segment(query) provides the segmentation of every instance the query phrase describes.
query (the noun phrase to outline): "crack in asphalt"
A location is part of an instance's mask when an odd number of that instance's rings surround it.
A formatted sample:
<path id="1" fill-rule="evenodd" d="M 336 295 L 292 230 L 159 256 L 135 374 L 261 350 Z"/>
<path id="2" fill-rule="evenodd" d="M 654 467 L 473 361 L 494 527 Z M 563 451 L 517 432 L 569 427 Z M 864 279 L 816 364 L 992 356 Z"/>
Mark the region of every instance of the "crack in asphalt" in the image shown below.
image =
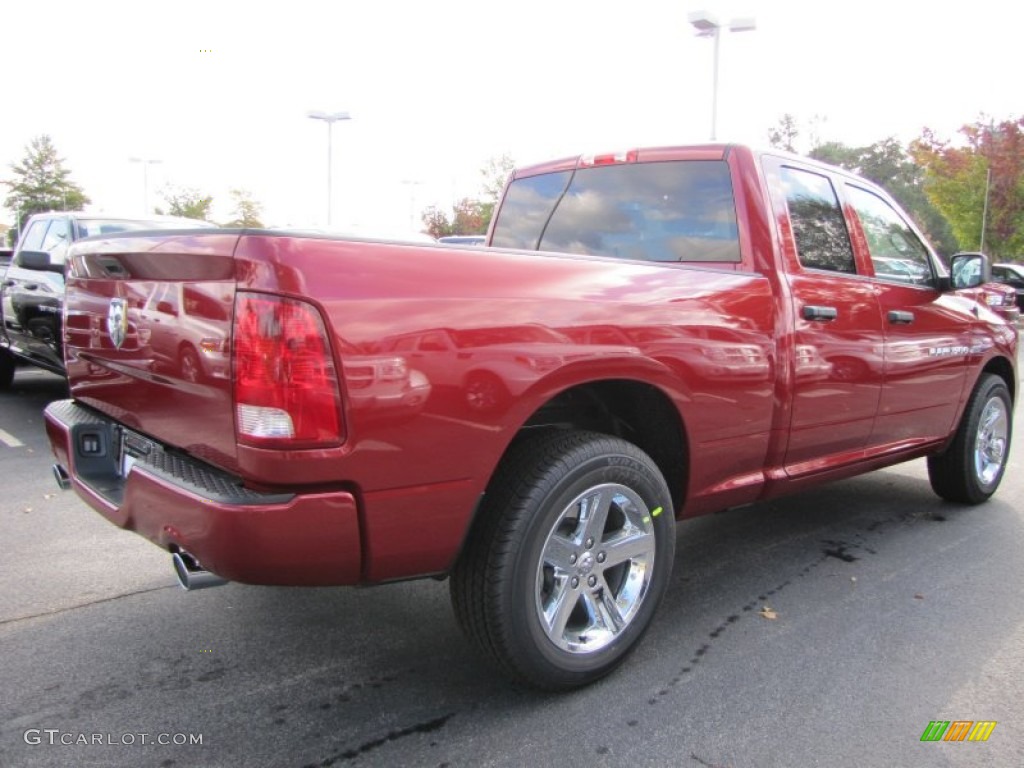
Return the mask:
<path id="1" fill-rule="evenodd" d="M 729 768 L 721 764 L 717 763 L 710 762 L 701 758 L 695 753 L 691 753 L 691 759 L 706 768 Z"/>
<path id="2" fill-rule="evenodd" d="M 769 598 L 778 594 L 793 584 L 793 578 L 803 578 L 833 557 L 847 563 L 855 562 L 859 557 L 850 554 L 849 550 L 872 554 L 877 554 L 876 550 L 865 544 L 861 533 L 855 531 L 852 542 L 837 540 L 825 540 L 821 542 L 825 547 L 818 558 L 810 562 L 792 577 L 785 580 L 746 603 L 741 609 L 725 618 L 708 636 L 711 640 L 700 645 L 686 664 L 680 668 L 676 675 L 646 701 L 650 706 L 656 705 L 660 699 L 667 696 L 703 661 L 706 654 L 712 650 L 712 643 L 741 619 L 743 615 L 753 613 L 759 604 L 764 604 Z M 630 720 L 626 725 L 633 726 L 637 722 Z"/>
<path id="3" fill-rule="evenodd" d="M 396 740 L 412 735 L 433 732 L 443 727 L 456 713 L 452 712 L 440 717 L 399 730 L 390 731 L 384 736 L 364 743 L 358 747 L 337 753 L 317 763 L 306 764 L 303 768 L 328 768 L 338 762 L 351 760 Z"/>
<path id="4" fill-rule="evenodd" d="M 74 611 L 96 605 L 111 602 L 125 598 L 167 589 L 175 589 L 174 584 L 159 587 L 155 587 L 98 599 L 85 603 L 78 604 L 40 613 L 27 615 L 6 619 L 0 619 L 0 626 L 33 619 L 59 615 L 67 612 Z"/>

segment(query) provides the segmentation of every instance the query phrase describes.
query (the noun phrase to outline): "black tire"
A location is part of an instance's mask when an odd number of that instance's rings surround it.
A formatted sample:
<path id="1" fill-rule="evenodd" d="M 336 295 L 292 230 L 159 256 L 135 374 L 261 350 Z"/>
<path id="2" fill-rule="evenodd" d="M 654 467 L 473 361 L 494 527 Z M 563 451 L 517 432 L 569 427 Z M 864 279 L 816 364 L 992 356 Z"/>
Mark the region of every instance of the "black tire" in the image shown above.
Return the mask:
<path id="1" fill-rule="evenodd" d="M 13 382 L 16 366 L 16 360 L 10 353 L 5 350 L 0 350 L 0 390 L 6 390 L 10 388 Z"/>
<path id="2" fill-rule="evenodd" d="M 997 489 L 1004 473 L 1011 443 L 1012 429 L 1012 404 L 1009 391 L 1003 379 L 993 374 L 983 374 L 974 388 L 952 442 L 945 452 L 928 458 L 928 473 L 932 488 L 941 497 L 949 501 L 974 505 L 986 501 Z"/>
<path id="3" fill-rule="evenodd" d="M 466 636 L 511 678 L 547 690 L 567 690 L 596 681 L 616 668 L 636 646 L 649 625 L 668 585 L 675 552 L 675 529 L 671 496 L 659 469 L 643 451 L 621 439 L 588 432 L 551 431 L 520 437 L 509 450 L 488 490 L 470 537 L 451 575 L 450 588 L 455 613 Z"/>

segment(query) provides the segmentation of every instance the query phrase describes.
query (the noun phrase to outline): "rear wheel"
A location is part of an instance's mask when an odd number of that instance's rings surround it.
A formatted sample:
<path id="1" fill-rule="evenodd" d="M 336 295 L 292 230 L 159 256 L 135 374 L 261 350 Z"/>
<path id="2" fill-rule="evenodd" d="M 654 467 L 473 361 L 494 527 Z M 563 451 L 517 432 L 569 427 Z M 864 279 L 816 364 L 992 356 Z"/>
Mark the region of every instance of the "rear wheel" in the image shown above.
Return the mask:
<path id="1" fill-rule="evenodd" d="M 671 499 L 663 477 L 651 459 L 634 445 L 616 438 L 586 432 L 550 432 L 521 438 L 514 444 L 488 490 L 479 519 L 451 576 L 451 592 L 457 618 L 469 639 L 513 678 L 550 690 L 565 690 L 589 683 L 611 672 L 634 648 L 649 625 L 666 588 L 673 563 L 675 539 Z"/>
<path id="2" fill-rule="evenodd" d="M 950 501 L 971 504 L 983 503 L 995 492 L 1003 476 L 1010 447 L 1012 429 L 1011 400 L 1008 388 L 1000 377 L 984 373 L 973 391 L 953 441 L 944 453 L 928 459 L 929 478 L 933 489 L 941 497 Z"/>

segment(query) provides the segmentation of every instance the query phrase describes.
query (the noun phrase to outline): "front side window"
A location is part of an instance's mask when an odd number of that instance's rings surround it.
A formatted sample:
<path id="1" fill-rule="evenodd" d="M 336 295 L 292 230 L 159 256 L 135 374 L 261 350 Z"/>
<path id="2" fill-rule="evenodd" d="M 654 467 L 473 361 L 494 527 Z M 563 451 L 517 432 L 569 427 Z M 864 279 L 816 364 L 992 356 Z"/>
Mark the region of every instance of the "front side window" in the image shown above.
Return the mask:
<path id="1" fill-rule="evenodd" d="M 45 251 L 58 258 L 61 261 L 69 243 L 69 225 L 66 219 L 57 218 L 52 220 L 41 245 L 40 250 Z"/>
<path id="2" fill-rule="evenodd" d="M 918 285 L 931 285 L 933 277 L 930 258 L 927 249 L 900 214 L 887 202 L 873 193 L 859 187 L 847 185 L 849 199 L 860 220 L 867 242 L 875 274 L 877 278 Z"/>
<path id="3" fill-rule="evenodd" d="M 20 250 L 38 251 L 42 250 L 42 245 L 49 221 L 44 219 L 35 221 L 31 224 L 25 234 L 21 244 Z"/>
<path id="4" fill-rule="evenodd" d="M 741 256 L 730 172 L 726 162 L 697 160 L 649 163 L 628 163 L 577 169 L 568 179 L 569 171 L 513 181 L 495 227 L 493 245 L 663 262 L 740 262 Z M 520 232 L 529 233 L 525 238 L 512 235 Z"/>
<path id="5" fill-rule="evenodd" d="M 852 247 L 844 218 L 835 190 L 827 176 L 783 166 L 781 173 L 798 256 L 801 265 L 807 268 L 849 273 L 856 273 Z"/>

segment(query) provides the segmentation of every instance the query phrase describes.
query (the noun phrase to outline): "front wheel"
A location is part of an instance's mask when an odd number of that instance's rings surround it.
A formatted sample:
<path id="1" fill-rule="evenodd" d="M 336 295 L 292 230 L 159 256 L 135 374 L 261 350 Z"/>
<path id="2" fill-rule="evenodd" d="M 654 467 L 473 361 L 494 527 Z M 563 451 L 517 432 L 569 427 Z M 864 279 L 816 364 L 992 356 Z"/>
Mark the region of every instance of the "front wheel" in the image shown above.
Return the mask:
<path id="1" fill-rule="evenodd" d="M 1012 403 L 1007 385 L 1000 377 L 990 374 L 983 374 L 971 395 L 953 441 L 944 453 L 928 458 L 928 473 L 933 490 L 941 497 L 950 501 L 971 504 L 978 504 L 988 499 L 996 490 L 1003 476 L 1010 448 L 1012 429 Z"/>
<path id="2" fill-rule="evenodd" d="M 464 386 L 464 394 L 466 403 L 470 410 L 477 412 L 487 412 L 495 410 L 502 406 L 508 399 L 508 392 L 501 380 L 495 374 L 485 371 L 479 371 L 469 375 Z"/>
<path id="3" fill-rule="evenodd" d="M 675 537 L 672 501 L 664 480 L 655 463 L 637 447 L 617 438 L 591 433 L 557 431 L 522 437 L 513 445 L 489 488 L 469 541 L 451 576 L 451 593 L 455 611 L 466 636 L 513 678 L 544 689 L 565 690 L 584 685 L 610 673 L 633 650 L 650 623 L 667 586 L 674 559 Z"/>
<path id="4" fill-rule="evenodd" d="M 195 350 L 189 346 L 185 346 L 181 350 L 179 358 L 181 376 L 186 382 L 193 383 L 199 383 L 203 377 L 203 372 L 200 360 Z"/>

